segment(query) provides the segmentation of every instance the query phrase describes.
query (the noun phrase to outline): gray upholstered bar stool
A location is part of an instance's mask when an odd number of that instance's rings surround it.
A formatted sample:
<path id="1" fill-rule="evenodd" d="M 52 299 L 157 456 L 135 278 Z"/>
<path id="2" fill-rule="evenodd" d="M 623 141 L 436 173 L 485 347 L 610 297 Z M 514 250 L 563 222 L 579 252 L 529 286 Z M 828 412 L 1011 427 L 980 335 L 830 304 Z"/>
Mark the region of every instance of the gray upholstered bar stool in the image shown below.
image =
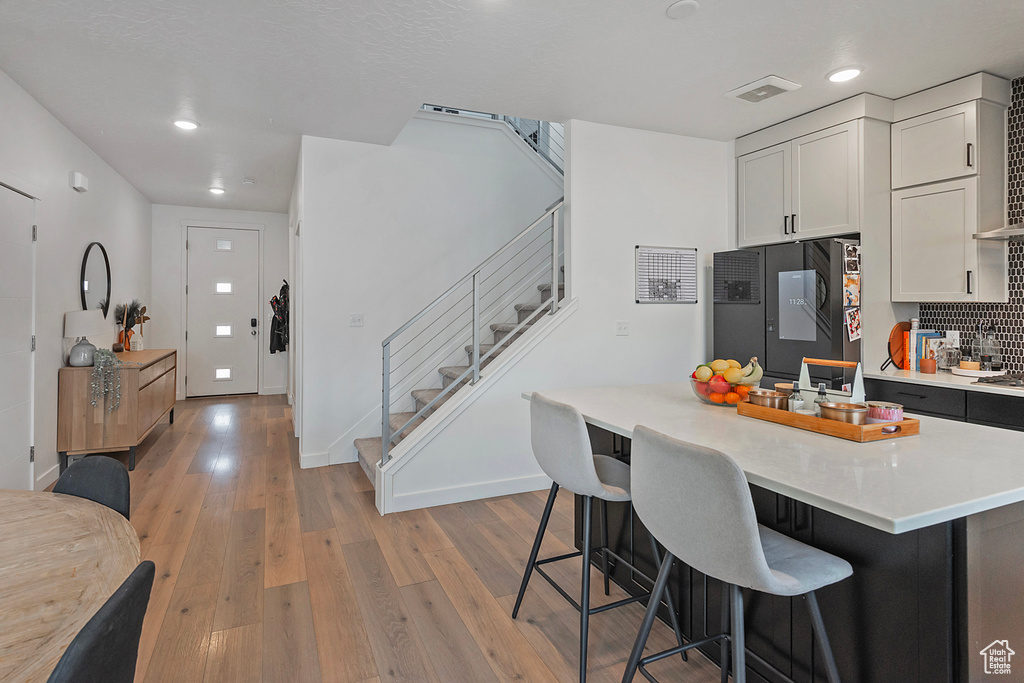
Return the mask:
<path id="1" fill-rule="evenodd" d="M 742 587 L 780 596 L 805 595 L 815 635 L 822 648 L 829 683 L 839 683 L 838 673 L 814 591 L 851 576 L 852 568 L 847 561 L 758 525 L 746 476 L 736 462 L 721 452 L 674 439 L 639 425 L 633 431 L 631 460 L 634 510 L 667 551 L 652 594 L 659 597 L 665 590 L 673 557 L 723 583 L 723 622 L 726 632 L 641 659 L 656 610 L 648 608 L 622 680 L 630 683 L 638 668 L 649 681 L 656 681 L 644 667 L 649 663 L 716 640 L 722 640 L 722 682 L 728 680 L 728 644 L 731 640 L 735 683 L 745 683 L 746 654 L 781 677 L 790 680 L 758 656 L 745 650 Z M 728 627 L 727 602 L 731 604 L 731 633 Z"/>
<path id="2" fill-rule="evenodd" d="M 534 454 L 542 469 L 553 481 L 512 614 L 513 620 L 518 615 L 531 575 L 535 571 L 547 580 L 581 615 L 579 681 L 585 683 L 586 674 L 589 616 L 644 599 L 650 594 L 630 597 L 594 608 L 590 607 L 590 570 L 592 550 L 598 550 L 601 554 L 606 596 L 609 592 L 608 562 L 610 556 L 652 585 L 656 582 L 608 548 L 606 502 L 630 502 L 630 466 L 610 456 L 594 454 L 583 416 L 572 406 L 554 401 L 534 392 L 531 402 L 531 438 Z M 538 554 L 556 497 L 560 487 L 584 497 L 582 550 L 558 556 L 537 560 Z M 581 598 L 579 603 L 542 570 L 540 565 L 581 556 L 583 568 Z M 601 501 L 602 523 L 602 544 L 600 548 L 592 549 L 592 509 L 595 498 Z M 669 614 L 679 645 L 684 644 L 671 598 L 666 595 Z M 660 569 L 659 552 L 656 541 L 651 537 L 655 560 Z M 680 650 L 685 661 L 685 652 Z"/>

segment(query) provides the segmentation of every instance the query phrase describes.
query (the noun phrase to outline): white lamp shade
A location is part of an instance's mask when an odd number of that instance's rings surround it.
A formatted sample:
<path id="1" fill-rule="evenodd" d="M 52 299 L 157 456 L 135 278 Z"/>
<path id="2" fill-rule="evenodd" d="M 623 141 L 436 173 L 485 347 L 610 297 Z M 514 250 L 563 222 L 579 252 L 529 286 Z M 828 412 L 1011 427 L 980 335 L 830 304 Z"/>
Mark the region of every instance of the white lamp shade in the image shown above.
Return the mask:
<path id="1" fill-rule="evenodd" d="M 98 309 L 66 312 L 64 320 L 64 338 L 74 338 L 101 335 L 105 330 L 105 321 L 102 310 Z"/>

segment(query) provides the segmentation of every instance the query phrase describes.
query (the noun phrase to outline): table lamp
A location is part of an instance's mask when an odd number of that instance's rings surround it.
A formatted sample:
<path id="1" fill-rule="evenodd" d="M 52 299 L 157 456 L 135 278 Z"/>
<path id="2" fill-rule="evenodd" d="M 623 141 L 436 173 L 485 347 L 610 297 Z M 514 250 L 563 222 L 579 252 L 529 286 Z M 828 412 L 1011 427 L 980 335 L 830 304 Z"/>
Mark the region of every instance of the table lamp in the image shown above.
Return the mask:
<path id="1" fill-rule="evenodd" d="M 65 312 L 64 329 L 65 338 L 79 339 L 77 343 L 71 348 L 69 359 L 69 365 L 77 367 L 93 366 L 96 347 L 88 341 L 87 336 L 101 334 L 104 330 L 104 318 L 102 310 L 98 309 Z"/>

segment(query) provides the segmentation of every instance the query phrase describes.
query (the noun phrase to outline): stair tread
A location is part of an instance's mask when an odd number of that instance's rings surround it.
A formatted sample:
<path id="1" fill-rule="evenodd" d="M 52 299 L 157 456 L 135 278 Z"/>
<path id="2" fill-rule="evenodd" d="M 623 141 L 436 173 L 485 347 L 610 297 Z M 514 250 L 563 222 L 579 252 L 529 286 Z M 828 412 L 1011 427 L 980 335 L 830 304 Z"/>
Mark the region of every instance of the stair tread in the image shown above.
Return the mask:
<path id="1" fill-rule="evenodd" d="M 490 325 L 490 331 L 510 332 L 516 329 L 520 325 L 517 323 L 504 323 L 500 324 L 494 324 Z M 524 330 L 532 325 L 534 323 L 526 323 L 519 329 Z"/>
<path id="2" fill-rule="evenodd" d="M 411 392 L 412 397 L 416 400 L 422 401 L 424 403 L 428 403 L 442 393 L 443 389 L 437 388 L 432 388 L 430 389 L 418 389 Z"/>
<path id="3" fill-rule="evenodd" d="M 537 286 L 537 289 L 542 292 L 551 290 L 551 283 L 546 283 Z M 564 283 L 559 283 L 558 287 L 560 290 L 564 290 Z"/>
<path id="4" fill-rule="evenodd" d="M 361 459 L 371 466 L 376 466 L 382 457 L 382 442 L 380 437 L 365 438 L 355 439 L 354 444 Z"/>
<path id="5" fill-rule="evenodd" d="M 396 430 L 405 424 L 416 415 L 416 412 L 402 412 L 400 413 L 393 413 L 389 415 L 389 423 L 393 431 Z M 413 430 L 425 421 L 425 417 L 419 417 L 403 432 L 403 437 L 408 435 Z"/>
<path id="6" fill-rule="evenodd" d="M 515 304 L 514 308 L 517 311 L 534 311 L 544 306 L 546 307 L 546 302 L 545 304 L 537 303 L 529 303 L 525 304 Z"/>
<path id="7" fill-rule="evenodd" d="M 469 369 L 469 364 L 464 366 L 448 366 L 439 368 L 438 372 L 452 379 L 456 379 Z M 470 378 L 468 375 L 466 379 Z"/>

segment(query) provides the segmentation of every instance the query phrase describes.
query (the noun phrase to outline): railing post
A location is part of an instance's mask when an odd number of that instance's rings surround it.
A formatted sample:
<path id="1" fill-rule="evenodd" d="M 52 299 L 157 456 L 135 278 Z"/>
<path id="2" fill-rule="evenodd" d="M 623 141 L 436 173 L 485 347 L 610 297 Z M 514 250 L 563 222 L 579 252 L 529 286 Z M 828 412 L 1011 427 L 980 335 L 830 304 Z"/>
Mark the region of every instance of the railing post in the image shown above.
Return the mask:
<path id="1" fill-rule="evenodd" d="M 391 436 L 389 415 L 390 403 L 390 342 L 383 344 L 383 374 L 382 397 L 382 456 L 379 466 L 383 466 L 390 458 L 390 448 Z"/>
<path id="2" fill-rule="evenodd" d="M 472 384 L 476 384 L 480 378 L 480 334 L 479 289 L 479 281 L 480 271 L 475 271 L 472 277 L 472 336 L 473 352 L 472 356 L 473 374 Z"/>
<path id="3" fill-rule="evenodd" d="M 558 257 L 559 253 L 558 234 L 558 218 L 562 208 L 559 208 L 552 212 L 552 283 L 551 296 L 550 315 L 554 315 L 558 309 L 558 292 L 559 268 Z"/>

